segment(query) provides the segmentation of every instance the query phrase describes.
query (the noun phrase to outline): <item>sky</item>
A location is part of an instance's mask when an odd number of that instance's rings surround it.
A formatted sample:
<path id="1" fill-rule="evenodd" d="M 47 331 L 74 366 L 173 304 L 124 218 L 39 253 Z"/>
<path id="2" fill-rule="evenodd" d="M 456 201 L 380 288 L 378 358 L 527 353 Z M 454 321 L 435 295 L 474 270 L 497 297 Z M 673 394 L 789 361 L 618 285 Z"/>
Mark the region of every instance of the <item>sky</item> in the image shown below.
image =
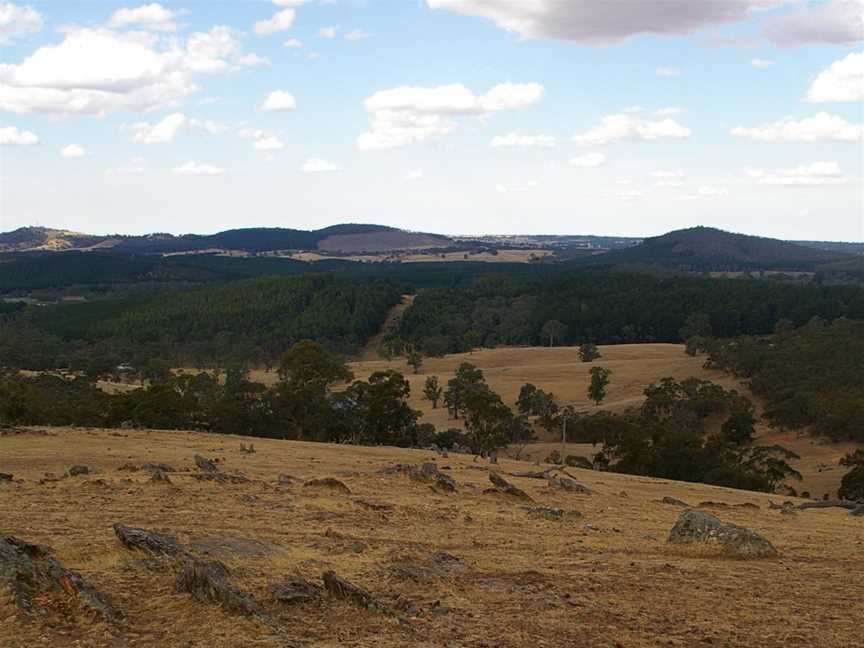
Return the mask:
<path id="1" fill-rule="evenodd" d="M 318 228 L 345 222 L 373 223 L 447 234 L 594 234 L 648 236 L 699 224 L 784 239 L 864 240 L 864 0 L 165 0 L 161 3 L 78 0 L 0 2 L 0 231 L 35 225 L 95 233 L 207 233 L 242 227 Z"/>

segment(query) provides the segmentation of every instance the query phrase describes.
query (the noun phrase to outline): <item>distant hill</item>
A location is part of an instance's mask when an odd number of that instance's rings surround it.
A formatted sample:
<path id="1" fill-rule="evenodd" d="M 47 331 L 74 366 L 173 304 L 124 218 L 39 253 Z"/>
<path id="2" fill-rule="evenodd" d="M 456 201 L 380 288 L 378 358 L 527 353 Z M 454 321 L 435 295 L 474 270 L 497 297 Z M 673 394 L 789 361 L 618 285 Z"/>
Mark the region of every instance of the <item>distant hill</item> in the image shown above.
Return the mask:
<path id="1" fill-rule="evenodd" d="M 0 252 L 42 252 L 102 249 L 147 254 L 160 254 L 225 250 L 254 253 L 282 250 L 318 250 L 334 253 L 384 252 L 403 250 L 448 247 L 456 243 L 447 236 L 413 232 L 379 225 L 341 224 L 314 231 L 280 228 L 253 228 L 229 230 L 210 235 L 189 234 L 180 236 L 164 233 L 157 233 L 139 236 L 108 235 L 100 236 L 42 227 L 27 227 L 0 234 Z"/>
<path id="2" fill-rule="evenodd" d="M 814 271 L 823 265 L 843 261 L 856 260 L 855 256 L 844 252 L 832 251 L 779 240 L 733 233 L 709 227 L 697 227 L 671 232 L 661 236 L 645 239 L 641 244 L 628 248 L 612 250 L 604 254 L 575 261 L 577 265 L 647 265 L 689 271 Z"/>

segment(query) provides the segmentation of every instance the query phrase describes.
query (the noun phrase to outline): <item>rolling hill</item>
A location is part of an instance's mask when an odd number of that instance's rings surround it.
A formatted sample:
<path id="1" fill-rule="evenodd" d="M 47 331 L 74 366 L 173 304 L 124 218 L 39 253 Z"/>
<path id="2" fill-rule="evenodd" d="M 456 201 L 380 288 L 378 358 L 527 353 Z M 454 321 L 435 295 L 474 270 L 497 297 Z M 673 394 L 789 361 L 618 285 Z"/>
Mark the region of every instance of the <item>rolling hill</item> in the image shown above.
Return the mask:
<path id="1" fill-rule="evenodd" d="M 573 264 L 610 266 L 619 265 L 649 265 L 688 271 L 812 271 L 824 264 L 857 259 L 854 255 L 773 239 L 734 233 L 707 227 L 697 227 L 671 232 L 660 236 L 645 239 L 641 244 L 628 248 L 612 250 L 602 255 L 576 260 Z"/>

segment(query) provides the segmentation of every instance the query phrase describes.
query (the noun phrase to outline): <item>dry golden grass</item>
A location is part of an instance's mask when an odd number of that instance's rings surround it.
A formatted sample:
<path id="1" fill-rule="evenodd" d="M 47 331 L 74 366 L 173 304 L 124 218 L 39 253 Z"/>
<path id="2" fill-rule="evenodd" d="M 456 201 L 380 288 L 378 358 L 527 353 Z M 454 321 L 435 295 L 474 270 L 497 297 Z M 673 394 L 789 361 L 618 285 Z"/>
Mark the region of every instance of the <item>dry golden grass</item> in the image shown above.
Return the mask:
<path id="1" fill-rule="evenodd" d="M 744 385 L 726 373 L 703 368 L 704 358 L 685 355 L 683 346 L 675 344 L 630 344 L 599 347 L 603 357 L 593 363 L 583 363 L 578 359 L 578 347 L 546 347 L 481 349 L 469 354 L 455 354 L 440 358 L 426 358 L 419 374 L 414 376 L 402 357 L 394 360 L 367 359 L 372 353 L 364 353 L 364 359 L 350 364 L 357 378 L 365 379 L 376 370 L 395 369 L 404 373 L 411 384 L 410 406 L 423 412 L 422 421 L 432 423 L 439 429 L 458 427 L 460 422 L 450 420 L 446 409 L 441 406 L 435 409 L 421 397 L 427 376 L 435 375 L 444 386 L 461 363 L 470 362 L 481 368 L 491 388 L 501 395 L 506 404 L 514 408 L 520 388 L 528 382 L 555 394 L 559 403 L 571 403 L 585 411 L 603 409 L 619 412 L 643 403 L 645 387 L 667 376 L 682 379 L 693 377 L 713 381 L 728 389 L 737 389 L 751 398 L 761 410 L 761 404 Z M 808 491 L 814 496 L 835 495 L 845 470 L 837 465 L 838 460 L 861 445 L 850 443 L 823 443 L 810 437 L 776 431 L 764 424 L 757 427 L 762 444 L 782 444 L 802 456 L 801 460 L 791 462 L 804 478 L 793 485 L 800 492 Z M 589 401 L 587 395 L 590 368 L 596 365 L 608 367 L 612 372 L 607 398 L 599 408 Z M 544 459 L 552 449 L 561 449 L 560 443 L 538 428 L 538 436 L 543 442 L 523 449 L 522 458 Z M 597 450 L 585 444 L 568 444 L 566 451 L 573 454 L 588 456 Z M 271 385 L 277 380 L 274 372 L 252 371 L 252 378 Z"/>
<path id="2" fill-rule="evenodd" d="M 577 470 L 569 471 L 595 492 L 587 496 L 548 490 L 542 480 L 511 478 L 539 504 L 582 513 L 555 521 L 531 517 L 519 502 L 486 492 L 488 467 L 460 454 L 437 460 L 458 483 L 457 493 L 439 494 L 401 475 L 383 476 L 378 470 L 396 462 L 417 462 L 435 458 L 427 451 L 354 447 L 255 439 L 256 454 L 240 453 L 241 438 L 198 433 L 135 430 L 53 429 L 46 435 L 0 436 L 0 469 L 23 481 L 0 485 L 2 532 L 51 546 L 58 558 L 108 594 L 127 619 L 115 630 L 86 616 L 60 596 L 39 599 L 47 615 L 26 623 L 18 617 L 8 595 L 0 587 L 0 645 L 5 648 L 85 646 L 231 647 L 340 646 L 568 647 L 719 646 L 763 648 L 849 648 L 862 645 L 860 621 L 864 616 L 864 585 L 860 577 L 864 548 L 863 521 L 840 509 L 810 510 L 789 517 L 767 507 L 769 496 L 708 486 Z M 229 564 L 233 582 L 256 597 L 273 616 L 273 624 L 242 618 L 174 591 L 171 570 L 149 568 L 116 540 L 110 527 L 115 521 L 174 533 L 185 543 L 246 539 L 261 542 L 270 552 L 215 551 L 211 556 Z M 714 511 L 722 518 L 761 531 L 780 550 L 781 558 L 746 562 L 666 545 L 666 536 L 681 510 L 657 501 L 667 494 L 695 505 L 707 499 L 731 505 Z M 426 609 L 440 602 L 438 613 L 386 615 L 326 597 L 320 603 L 281 608 L 269 598 L 268 585 L 297 572 L 315 581 L 328 568 L 362 586 L 389 607 L 401 596 Z M 193 453 L 224 458 L 223 469 L 241 471 L 254 481 L 239 486 L 193 481 Z M 465 568 L 418 583 L 400 576 L 396 567 L 422 567 L 434 551 L 446 551 L 464 561 Z M 350 496 L 275 486 L 280 472 L 304 478 L 335 476 L 353 491 Z M 166 462 L 188 473 L 171 476 L 173 485 L 155 485 L 142 472 L 118 472 L 123 462 Z M 87 464 L 96 474 L 40 484 L 45 471 L 60 475 L 73 464 Z M 355 500 L 375 500 L 393 506 L 390 512 L 370 511 Z M 509 473 L 531 465 L 503 458 L 499 469 Z M 736 508 L 747 501 L 760 509 Z"/>

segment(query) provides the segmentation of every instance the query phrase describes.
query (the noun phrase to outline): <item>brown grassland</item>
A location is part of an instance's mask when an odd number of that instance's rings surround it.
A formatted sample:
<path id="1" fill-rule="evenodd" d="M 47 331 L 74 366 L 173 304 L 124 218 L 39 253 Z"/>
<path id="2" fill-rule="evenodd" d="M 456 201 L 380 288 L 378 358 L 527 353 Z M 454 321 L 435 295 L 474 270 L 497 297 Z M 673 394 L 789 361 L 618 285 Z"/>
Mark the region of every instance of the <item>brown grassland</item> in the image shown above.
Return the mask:
<path id="1" fill-rule="evenodd" d="M 241 453 L 239 437 L 170 431 L 74 429 L 51 429 L 0 437 L 0 470 L 13 473 L 16 481 L 0 485 L 1 532 L 51 546 L 57 557 L 107 594 L 126 619 L 116 628 L 88 617 L 63 595 L 40 596 L 37 619 L 22 621 L 6 591 L 0 592 L 0 647 L 17 648 L 36 646 L 319 646 L 485 646 L 616 647 L 620 646 L 861 647 L 864 588 L 859 572 L 864 555 L 863 522 L 840 509 L 808 510 L 790 516 L 768 509 L 768 495 L 693 484 L 572 469 L 570 473 L 594 492 L 585 496 L 550 490 L 542 480 L 510 477 L 538 503 L 574 513 L 559 520 L 538 519 L 522 508 L 525 502 L 486 492 L 489 466 L 462 454 L 436 460 L 458 484 L 456 493 L 436 493 L 426 484 L 378 472 L 392 463 L 436 459 L 429 451 L 341 446 L 255 439 L 255 454 Z M 119 544 L 110 529 L 115 521 L 172 533 L 202 556 L 222 560 L 232 569 L 232 581 L 257 599 L 273 617 L 271 623 L 242 617 L 175 591 L 171 569 L 152 566 Z M 758 530 L 774 543 L 781 555 L 777 559 L 746 561 L 666 545 L 666 537 L 681 509 L 659 502 L 666 495 L 697 505 L 705 500 L 729 506 L 711 508 L 720 518 Z M 297 572 L 316 582 L 329 569 L 370 591 L 391 613 L 372 611 L 326 596 L 321 601 L 288 607 L 270 600 L 269 586 Z M 193 480 L 195 452 L 222 459 L 222 470 L 243 472 L 252 482 L 228 485 Z M 349 486 L 351 495 L 276 484 L 282 472 L 301 478 L 336 477 Z M 171 484 L 152 483 L 147 473 L 117 471 L 126 462 L 166 462 L 182 472 L 170 474 Z M 62 475 L 72 464 L 86 464 L 94 473 L 40 484 L 46 472 Z M 455 569 L 438 568 L 430 556 L 443 550 L 461 560 Z M 506 472 L 530 469 L 531 464 L 503 459 L 497 469 Z M 388 510 L 369 510 L 370 501 L 387 505 Z M 760 508 L 735 508 L 745 502 Z"/>

